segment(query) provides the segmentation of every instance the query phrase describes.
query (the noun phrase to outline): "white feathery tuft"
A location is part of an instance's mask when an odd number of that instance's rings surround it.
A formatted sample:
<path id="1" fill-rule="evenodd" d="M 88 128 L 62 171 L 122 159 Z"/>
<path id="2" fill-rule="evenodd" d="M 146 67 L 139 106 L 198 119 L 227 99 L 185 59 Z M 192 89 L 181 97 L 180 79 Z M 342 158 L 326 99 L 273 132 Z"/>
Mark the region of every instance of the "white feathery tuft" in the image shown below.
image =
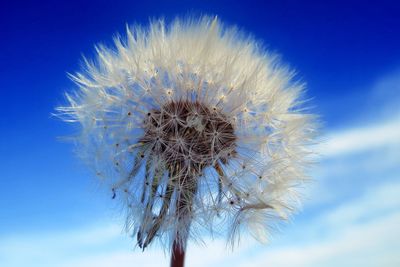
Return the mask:
<path id="1" fill-rule="evenodd" d="M 234 245 L 242 232 L 247 230 L 259 240 L 267 240 L 270 231 L 281 221 L 287 219 L 299 206 L 298 188 L 306 179 L 305 172 L 313 154 L 312 148 L 315 138 L 315 116 L 306 113 L 300 98 L 304 85 L 293 81 L 294 72 L 279 63 L 276 56 L 260 50 L 254 40 L 243 35 L 234 28 L 223 27 L 217 18 L 204 17 L 196 20 L 176 20 L 168 26 L 161 20 L 152 22 L 148 28 L 128 28 L 126 38 L 115 38 L 115 48 L 96 46 L 97 59 L 93 62 L 84 59 L 85 68 L 71 77 L 78 87 L 73 94 L 67 95 L 68 105 L 57 109 L 64 120 L 81 123 L 81 131 L 77 139 L 80 155 L 94 168 L 97 175 L 109 183 L 114 198 L 123 201 L 127 211 L 127 227 L 137 239 L 138 245 L 144 249 L 155 237 L 166 244 L 169 249 L 177 235 L 180 246 L 185 247 L 187 238 L 201 238 L 198 233 L 207 230 L 211 232 L 225 232 Z"/>

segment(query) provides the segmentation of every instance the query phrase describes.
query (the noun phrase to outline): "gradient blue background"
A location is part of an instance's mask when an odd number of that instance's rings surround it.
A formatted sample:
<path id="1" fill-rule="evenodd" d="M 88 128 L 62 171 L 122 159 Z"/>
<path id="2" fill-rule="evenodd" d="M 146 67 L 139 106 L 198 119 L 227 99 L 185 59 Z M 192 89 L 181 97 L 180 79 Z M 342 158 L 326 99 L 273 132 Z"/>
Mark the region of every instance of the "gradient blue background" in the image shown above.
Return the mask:
<path id="1" fill-rule="evenodd" d="M 224 242 L 216 239 L 208 249 L 194 247 L 188 255 L 188 266 L 222 266 L 226 263 L 237 266 L 400 266 L 400 228 L 394 226 L 400 224 L 400 5 L 393 1 L 139 1 L 1 1 L 0 9 L 0 266 L 11 267 L 26 266 L 140 266 L 167 265 L 168 259 L 157 247 L 146 254 L 133 250 L 134 242 L 120 232 L 124 223 L 108 192 L 99 187 L 95 179 L 72 153 L 73 145 L 58 139 L 73 133 L 74 129 L 51 115 L 56 106 L 64 104 L 63 92 L 75 87 L 65 74 L 78 70 L 82 54 L 91 58 L 96 43 L 112 44 L 112 36 L 118 32 L 124 34 L 126 23 L 147 25 L 149 18 L 165 17 L 169 21 L 177 16 L 209 14 L 216 15 L 228 25 L 236 25 L 262 42 L 266 48 L 281 54 L 283 62 L 298 70 L 298 77 L 307 82 L 307 96 L 312 98 L 313 111 L 321 115 L 324 122 L 322 135 L 325 142 L 321 163 L 311 174 L 316 180 L 309 189 L 304 211 L 293 218 L 293 223 L 286 225 L 268 246 L 257 245 L 250 241 L 234 254 L 215 253 L 223 247 Z"/>

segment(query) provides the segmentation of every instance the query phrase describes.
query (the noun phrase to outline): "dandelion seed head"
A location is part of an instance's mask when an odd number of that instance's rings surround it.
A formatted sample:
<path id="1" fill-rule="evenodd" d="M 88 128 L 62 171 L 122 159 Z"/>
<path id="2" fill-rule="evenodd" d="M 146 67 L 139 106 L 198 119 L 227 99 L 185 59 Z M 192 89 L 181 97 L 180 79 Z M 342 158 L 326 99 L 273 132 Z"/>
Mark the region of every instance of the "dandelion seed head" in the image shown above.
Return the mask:
<path id="1" fill-rule="evenodd" d="M 79 155 L 87 161 L 97 175 L 109 183 L 113 198 L 125 204 L 127 228 L 135 237 L 139 247 L 145 249 L 155 238 L 166 244 L 166 248 L 170 248 L 179 231 L 179 244 L 184 246 L 188 237 L 201 239 L 200 231 L 226 233 L 233 245 L 239 238 L 242 231 L 248 231 L 258 239 L 266 240 L 272 229 L 292 214 L 299 205 L 298 186 L 304 184 L 306 167 L 310 164 L 315 136 L 315 116 L 308 114 L 301 100 L 303 85 L 293 80 L 294 72 L 281 64 L 276 56 L 261 50 L 254 40 L 233 28 L 225 27 L 215 18 L 205 17 L 198 19 L 178 20 L 166 26 L 163 20 L 153 21 L 148 28 L 127 28 L 126 38 L 117 37 L 113 49 L 97 45 L 95 61 L 84 59 L 85 68 L 71 77 L 78 87 L 72 94 L 67 95 L 68 105 L 58 108 L 60 116 L 67 121 L 80 123 L 81 130 L 76 139 Z"/>

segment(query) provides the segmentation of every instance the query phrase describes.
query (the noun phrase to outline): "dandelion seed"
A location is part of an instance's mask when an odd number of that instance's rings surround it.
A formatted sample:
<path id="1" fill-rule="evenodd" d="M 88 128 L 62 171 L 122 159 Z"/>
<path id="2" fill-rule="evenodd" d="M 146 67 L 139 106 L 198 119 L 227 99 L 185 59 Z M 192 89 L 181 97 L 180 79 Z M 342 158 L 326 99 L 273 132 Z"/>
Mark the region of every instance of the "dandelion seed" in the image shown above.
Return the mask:
<path id="1" fill-rule="evenodd" d="M 315 135 L 314 116 L 306 114 L 300 100 L 303 86 L 293 81 L 293 72 L 280 64 L 275 56 L 261 51 L 252 39 L 244 37 L 232 28 L 224 28 L 217 19 L 205 17 L 198 20 L 176 21 L 167 27 L 162 20 L 153 22 L 148 29 L 128 28 L 126 39 L 116 38 L 114 48 L 98 47 L 95 63 L 85 60 L 86 66 L 83 72 L 71 76 L 79 87 L 73 95 L 67 95 L 68 106 L 58 108 L 59 114 L 67 121 L 80 122 L 82 130 L 76 141 L 79 145 L 79 154 L 94 168 L 96 173 L 108 181 L 112 190 L 112 198 L 120 199 L 126 207 L 128 229 L 136 239 L 138 246 L 144 249 L 157 239 L 173 252 L 171 265 L 182 262 L 187 242 L 190 238 L 201 239 L 197 234 L 199 229 L 214 232 L 214 226 L 223 223 L 226 227 L 222 229 L 234 245 L 241 233 L 247 231 L 260 240 L 268 237 L 271 228 L 294 212 L 299 202 L 296 187 L 305 180 L 305 167 L 310 163 L 311 147 Z"/>

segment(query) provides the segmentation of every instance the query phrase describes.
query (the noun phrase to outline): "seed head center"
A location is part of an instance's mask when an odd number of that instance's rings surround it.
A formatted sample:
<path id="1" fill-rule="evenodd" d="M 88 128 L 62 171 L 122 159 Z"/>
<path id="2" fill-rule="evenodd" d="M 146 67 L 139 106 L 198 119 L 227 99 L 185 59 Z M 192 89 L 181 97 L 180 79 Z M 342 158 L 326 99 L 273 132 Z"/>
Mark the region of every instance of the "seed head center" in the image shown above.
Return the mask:
<path id="1" fill-rule="evenodd" d="M 216 109 L 211 109 L 205 104 L 198 102 L 182 101 L 172 101 L 165 104 L 159 109 L 155 109 L 149 112 L 144 124 L 145 133 L 142 139 L 143 142 L 152 146 L 153 154 L 161 156 L 167 165 L 174 165 L 179 164 L 199 170 L 211 165 L 220 159 L 225 164 L 235 153 L 236 143 L 236 138 L 233 126 L 228 117 Z"/>

